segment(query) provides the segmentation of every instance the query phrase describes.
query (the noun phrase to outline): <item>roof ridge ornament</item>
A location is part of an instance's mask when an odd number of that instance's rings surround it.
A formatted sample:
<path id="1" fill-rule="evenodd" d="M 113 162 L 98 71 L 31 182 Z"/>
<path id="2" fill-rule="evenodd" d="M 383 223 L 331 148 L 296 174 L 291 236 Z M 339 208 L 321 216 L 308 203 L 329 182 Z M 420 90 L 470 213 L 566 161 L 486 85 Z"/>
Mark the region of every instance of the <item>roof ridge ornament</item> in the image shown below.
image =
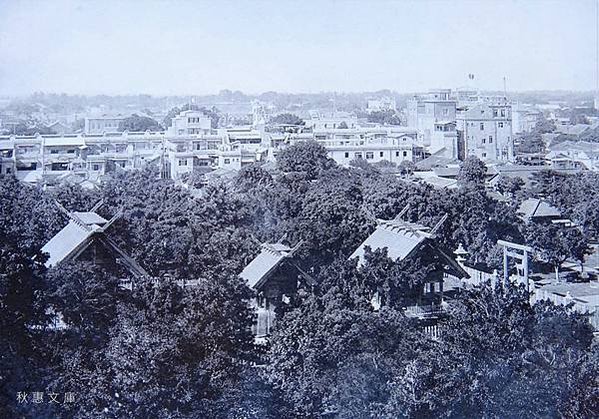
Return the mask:
<path id="1" fill-rule="evenodd" d="M 57 199 L 53 199 L 54 202 L 57 207 L 72 221 L 78 226 L 88 231 L 91 231 L 91 227 L 87 225 L 78 217 L 73 213 L 68 211 Z"/>
<path id="2" fill-rule="evenodd" d="M 441 227 L 447 219 L 448 218 L 448 214 L 446 212 L 443 216 L 437 223 L 429 233 L 431 236 L 436 234 L 436 233 Z"/>
<path id="3" fill-rule="evenodd" d="M 402 220 L 404 215 L 406 214 L 410 207 L 410 206 L 409 202 L 396 216 L 393 221 L 397 221 Z"/>
<path id="4" fill-rule="evenodd" d="M 101 231 L 104 232 L 117 220 L 121 217 L 123 213 L 122 209 L 119 209 L 113 216 L 105 225 L 101 227 Z"/>

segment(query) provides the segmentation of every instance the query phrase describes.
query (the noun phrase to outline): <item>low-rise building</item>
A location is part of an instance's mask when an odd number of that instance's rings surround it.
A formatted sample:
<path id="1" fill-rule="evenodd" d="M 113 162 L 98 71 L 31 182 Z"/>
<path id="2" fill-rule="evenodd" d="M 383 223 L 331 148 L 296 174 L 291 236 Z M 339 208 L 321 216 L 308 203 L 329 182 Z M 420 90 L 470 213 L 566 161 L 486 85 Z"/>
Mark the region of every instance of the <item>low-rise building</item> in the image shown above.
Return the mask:
<path id="1" fill-rule="evenodd" d="M 579 169 L 595 171 L 599 171 L 599 146 L 597 143 L 578 141 L 564 141 L 556 144 L 552 144 L 548 146 L 548 153 L 545 157 L 546 163 L 553 169 L 560 170 L 575 169 Z"/>
<path id="2" fill-rule="evenodd" d="M 321 130 L 341 128 L 347 128 L 351 129 L 359 127 L 358 120 L 356 116 L 347 112 L 328 112 L 330 113 L 315 111 L 310 111 L 311 118 L 305 121 L 306 128 L 311 128 L 314 130 Z"/>
<path id="3" fill-rule="evenodd" d="M 110 133 L 117 132 L 120 124 L 126 117 L 120 115 L 114 116 L 103 115 L 103 116 L 92 117 L 88 117 L 84 118 L 84 134 L 97 134 Z"/>
<path id="4" fill-rule="evenodd" d="M 367 109 L 366 107 L 367 112 L 395 111 L 397 110 L 397 106 L 395 98 L 386 96 L 381 98 L 371 99 L 367 100 Z"/>

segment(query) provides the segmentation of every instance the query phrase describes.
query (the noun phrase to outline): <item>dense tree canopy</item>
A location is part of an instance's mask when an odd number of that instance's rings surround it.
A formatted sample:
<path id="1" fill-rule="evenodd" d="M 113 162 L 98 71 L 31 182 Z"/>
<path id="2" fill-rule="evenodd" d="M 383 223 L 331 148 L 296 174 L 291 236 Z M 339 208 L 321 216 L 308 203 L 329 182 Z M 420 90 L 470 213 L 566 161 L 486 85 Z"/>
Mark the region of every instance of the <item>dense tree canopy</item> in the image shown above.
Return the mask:
<path id="1" fill-rule="evenodd" d="M 150 117 L 134 114 L 122 120 L 119 124 L 118 130 L 121 131 L 141 132 L 150 131 L 158 131 L 163 130 L 159 123 Z"/>
<path id="2" fill-rule="evenodd" d="M 275 116 L 270 119 L 269 123 L 272 124 L 297 125 L 303 125 L 306 123 L 300 118 L 296 114 L 287 113 L 283 113 Z"/>
<path id="3" fill-rule="evenodd" d="M 486 174 L 487 169 L 485 164 L 481 160 L 474 156 L 470 156 L 461 164 L 458 176 L 459 182 L 463 185 L 485 186 L 484 185 Z"/>
<path id="4" fill-rule="evenodd" d="M 379 111 L 375 111 L 368 113 L 367 118 L 368 122 L 386 125 L 401 125 L 401 119 L 395 111 L 391 110 L 383 110 Z"/>
<path id="5" fill-rule="evenodd" d="M 183 185 L 159 177 L 155 168 L 110 175 L 97 190 L 85 190 L 73 184 L 44 189 L 27 186 L 8 176 L 0 179 L 0 417 L 167 417 L 172 418 L 383 417 L 592 417 L 597 407 L 599 355 L 586 319 L 548 303 L 532 304 L 522 288 L 495 289 L 488 286 L 455 294 L 437 328 L 440 338 L 433 339 L 417 321 L 407 316 L 404 308 L 415 302 L 429 270 L 438 268 L 439 261 L 416 256 L 394 263 L 384 250 L 367 249 L 363 266 L 347 258 L 376 227 L 377 219 L 393 219 L 405 207 L 404 219 L 431 227 L 447 214 L 436 234 L 441 248 L 450 254 L 461 242 L 469 252 L 469 260 L 500 268 L 496 239 L 524 242 L 524 236 L 537 237 L 532 245 L 558 261 L 583 255 L 587 237 L 597 231 L 596 177 L 592 173 L 569 178 L 549 172 L 539 175 L 534 187 L 581 225 L 581 229 L 526 233 L 527 229 L 555 227 L 524 227 L 511 204 L 495 200 L 484 190 L 484 165 L 473 159 L 463 164 L 460 189 L 440 190 L 402 178 L 372 165 L 338 166 L 316 142 L 292 144 L 279 154 L 276 169 L 254 165 L 243 168 L 234 179 L 215 181 L 207 185 Z M 301 241 L 296 265 L 319 286 L 305 288 L 279 313 L 269 345 L 255 346 L 250 329 L 255 317 L 249 302 L 252 292 L 237 275 L 258 253 L 260 243 L 282 241 L 294 245 Z M 99 214 L 107 218 L 120 214 L 106 233 L 150 274 L 150 278 L 133 278 L 125 272 L 114 272 L 99 265 L 75 261 L 46 269 L 40 248 L 68 222 L 54 200 L 70 211 L 88 210 L 102 198 Z M 76 404 L 17 404 L 17 392 L 74 391 Z M 376 295 L 383 305 L 377 312 L 371 303 Z M 505 185 L 505 193 L 513 193 L 517 185 Z"/>

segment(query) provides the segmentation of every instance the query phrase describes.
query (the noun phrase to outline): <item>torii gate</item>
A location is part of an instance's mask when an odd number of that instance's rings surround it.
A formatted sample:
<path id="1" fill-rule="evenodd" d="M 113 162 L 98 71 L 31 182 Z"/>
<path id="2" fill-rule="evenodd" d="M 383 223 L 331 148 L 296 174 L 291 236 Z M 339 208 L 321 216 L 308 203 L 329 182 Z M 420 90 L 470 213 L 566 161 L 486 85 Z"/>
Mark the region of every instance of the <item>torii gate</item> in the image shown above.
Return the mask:
<path id="1" fill-rule="evenodd" d="M 530 291 L 529 282 L 528 254 L 534 252 L 531 247 L 515 243 L 502 240 L 498 240 L 497 244 L 503 247 L 503 286 L 507 285 L 509 278 L 509 257 L 512 257 L 521 262 L 523 270 L 523 274 L 527 289 Z"/>

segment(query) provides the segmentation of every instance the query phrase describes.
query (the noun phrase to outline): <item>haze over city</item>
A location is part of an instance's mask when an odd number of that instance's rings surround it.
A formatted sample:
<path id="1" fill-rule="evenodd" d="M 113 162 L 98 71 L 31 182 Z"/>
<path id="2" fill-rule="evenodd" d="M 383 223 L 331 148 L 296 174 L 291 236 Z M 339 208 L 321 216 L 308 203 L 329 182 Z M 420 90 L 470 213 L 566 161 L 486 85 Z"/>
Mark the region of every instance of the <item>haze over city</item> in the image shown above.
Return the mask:
<path id="1" fill-rule="evenodd" d="M 77 94 L 207 94 L 226 89 L 255 93 L 267 91 L 294 92 L 394 90 L 400 92 L 414 92 L 436 87 L 458 87 L 467 84 L 467 74 L 474 74 L 476 87 L 488 90 L 503 90 L 503 76 L 510 91 L 539 90 L 591 90 L 595 88 L 596 30 L 596 3 L 591 0 L 574 1 L 450 1 L 379 1 L 375 2 L 325 1 L 190 2 L 38 1 L 0 1 L 0 95 L 26 95 L 36 91 Z"/>

